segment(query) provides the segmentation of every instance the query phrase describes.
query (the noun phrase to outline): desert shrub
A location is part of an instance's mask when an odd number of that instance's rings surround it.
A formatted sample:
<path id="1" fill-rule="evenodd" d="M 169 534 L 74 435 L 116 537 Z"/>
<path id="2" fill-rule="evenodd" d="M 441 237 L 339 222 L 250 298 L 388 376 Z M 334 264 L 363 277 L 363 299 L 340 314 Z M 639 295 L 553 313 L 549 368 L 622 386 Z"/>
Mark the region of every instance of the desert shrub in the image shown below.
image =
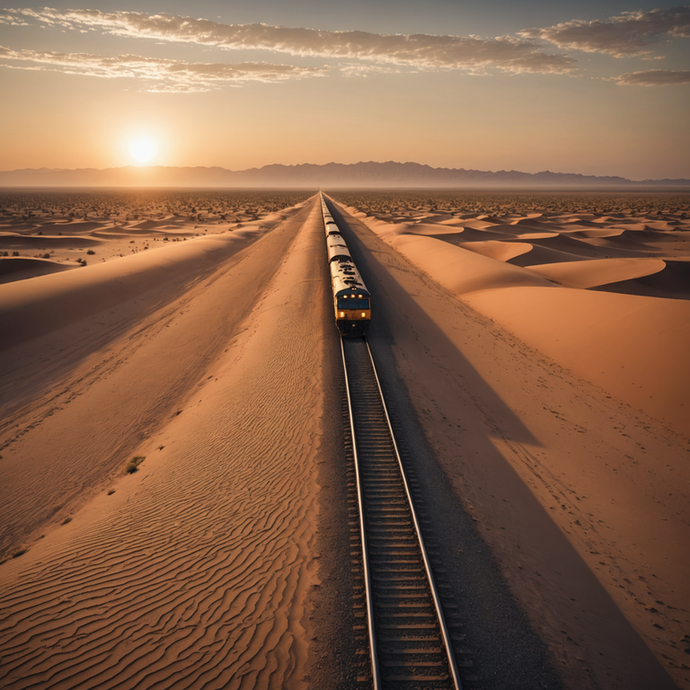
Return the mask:
<path id="1" fill-rule="evenodd" d="M 87 255 L 95 255 L 95 251 L 91 249 L 90 248 L 87 252 Z"/>
<path id="2" fill-rule="evenodd" d="M 137 471 L 140 464 L 145 460 L 145 456 L 134 456 L 128 463 L 125 468 L 125 472 L 131 474 Z"/>

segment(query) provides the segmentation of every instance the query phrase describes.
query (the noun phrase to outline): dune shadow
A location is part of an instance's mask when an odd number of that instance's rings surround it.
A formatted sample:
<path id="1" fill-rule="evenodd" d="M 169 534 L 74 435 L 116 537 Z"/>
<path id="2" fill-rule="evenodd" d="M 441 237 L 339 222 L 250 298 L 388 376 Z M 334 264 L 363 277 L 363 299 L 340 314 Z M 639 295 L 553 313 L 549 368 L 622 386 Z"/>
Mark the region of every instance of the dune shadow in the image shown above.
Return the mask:
<path id="1" fill-rule="evenodd" d="M 672 299 L 679 299 L 686 300 L 690 299 L 690 262 L 665 259 L 666 267 L 662 270 L 647 276 L 590 288 L 597 291 Z"/>

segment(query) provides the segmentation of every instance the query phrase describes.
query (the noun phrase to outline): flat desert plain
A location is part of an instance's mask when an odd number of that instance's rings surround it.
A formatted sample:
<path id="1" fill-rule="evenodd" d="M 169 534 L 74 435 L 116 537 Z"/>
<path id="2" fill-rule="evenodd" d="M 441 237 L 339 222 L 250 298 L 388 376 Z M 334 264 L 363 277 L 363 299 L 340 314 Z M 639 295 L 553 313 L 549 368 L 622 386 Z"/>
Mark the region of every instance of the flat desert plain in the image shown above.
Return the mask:
<path id="1" fill-rule="evenodd" d="M 364 688 L 369 683 L 357 565 L 350 553 L 353 528 L 349 460 L 343 446 L 343 387 L 318 198 L 312 193 L 88 193 L 2 194 L 0 201 L 0 550 L 0 676 L 3 687 L 155 688 Z M 690 197 L 676 194 L 331 193 L 333 211 L 372 295 L 373 319 L 368 339 L 416 476 L 446 585 L 465 628 L 463 677 L 468 688 L 690 688 L 690 364 Z"/>

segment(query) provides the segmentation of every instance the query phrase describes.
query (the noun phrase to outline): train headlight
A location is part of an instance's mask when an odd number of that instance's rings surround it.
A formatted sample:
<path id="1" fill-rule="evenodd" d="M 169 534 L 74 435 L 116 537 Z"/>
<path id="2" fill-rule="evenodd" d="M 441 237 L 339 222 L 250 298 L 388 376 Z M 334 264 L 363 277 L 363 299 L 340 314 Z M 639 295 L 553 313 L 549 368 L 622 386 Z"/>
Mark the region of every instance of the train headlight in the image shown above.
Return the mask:
<path id="1" fill-rule="evenodd" d="M 344 312 L 340 312 L 340 316 L 341 318 L 344 317 Z"/>
<path id="2" fill-rule="evenodd" d="M 365 312 L 362 312 L 361 315 L 363 319 L 366 315 Z"/>

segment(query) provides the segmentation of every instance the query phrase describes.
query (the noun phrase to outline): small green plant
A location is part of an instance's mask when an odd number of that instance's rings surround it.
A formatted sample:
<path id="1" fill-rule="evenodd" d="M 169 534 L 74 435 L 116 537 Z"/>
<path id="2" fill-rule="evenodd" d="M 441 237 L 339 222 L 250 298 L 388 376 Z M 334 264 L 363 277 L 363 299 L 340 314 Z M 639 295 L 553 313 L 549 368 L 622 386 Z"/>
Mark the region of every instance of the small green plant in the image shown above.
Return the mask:
<path id="1" fill-rule="evenodd" d="M 140 464 L 145 460 L 145 456 L 134 456 L 128 463 L 125 468 L 126 473 L 132 474 L 137 471 Z"/>

